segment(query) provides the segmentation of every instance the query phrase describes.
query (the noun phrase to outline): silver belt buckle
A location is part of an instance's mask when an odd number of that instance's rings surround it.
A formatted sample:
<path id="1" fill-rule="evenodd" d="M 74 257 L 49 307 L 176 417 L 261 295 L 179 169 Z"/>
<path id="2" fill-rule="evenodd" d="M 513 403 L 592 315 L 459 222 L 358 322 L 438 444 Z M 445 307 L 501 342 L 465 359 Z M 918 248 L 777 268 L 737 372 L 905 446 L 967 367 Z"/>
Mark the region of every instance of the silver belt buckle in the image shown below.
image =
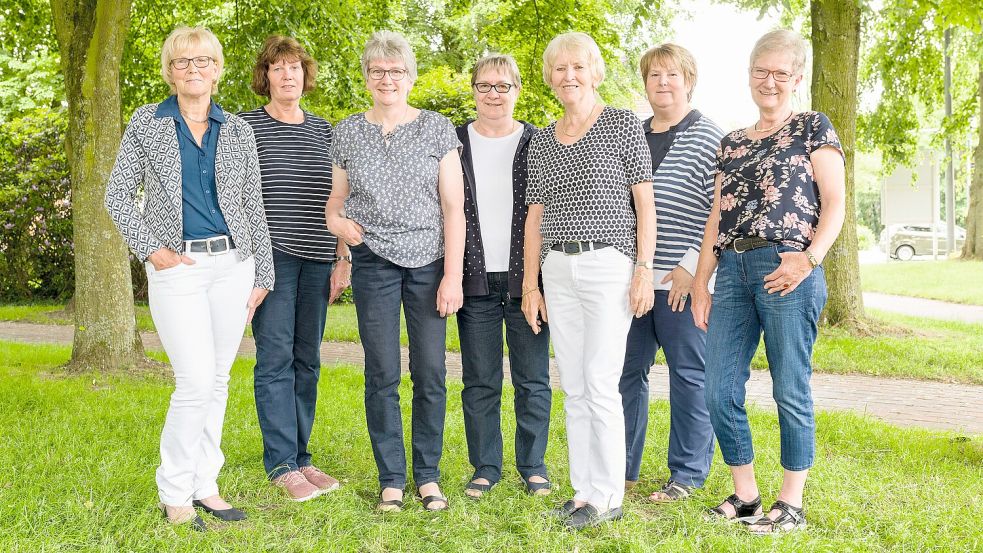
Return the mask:
<path id="1" fill-rule="evenodd" d="M 568 252 L 566 251 L 566 247 L 564 245 L 564 253 L 567 255 L 579 255 L 583 253 L 583 242 L 579 241 L 575 241 L 577 242 L 569 242 L 567 243 L 572 243 L 577 245 L 577 251 L 575 252 Z"/>
<path id="2" fill-rule="evenodd" d="M 228 246 L 228 239 L 226 236 L 218 237 L 206 240 L 206 249 L 208 254 L 212 256 L 223 255 L 228 253 L 230 248 Z M 222 243 L 224 242 L 226 246 L 225 249 L 217 252 L 213 252 L 212 245 L 214 243 Z"/>
<path id="3" fill-rule="evenodd" d="M 734 244 L 734 251 L 737 253 L 743 253 L 747 251 L 746 249 L 744 250 L 739 249 L 738 244 L 738 242 L 743 239 L 735 239 Z"/>

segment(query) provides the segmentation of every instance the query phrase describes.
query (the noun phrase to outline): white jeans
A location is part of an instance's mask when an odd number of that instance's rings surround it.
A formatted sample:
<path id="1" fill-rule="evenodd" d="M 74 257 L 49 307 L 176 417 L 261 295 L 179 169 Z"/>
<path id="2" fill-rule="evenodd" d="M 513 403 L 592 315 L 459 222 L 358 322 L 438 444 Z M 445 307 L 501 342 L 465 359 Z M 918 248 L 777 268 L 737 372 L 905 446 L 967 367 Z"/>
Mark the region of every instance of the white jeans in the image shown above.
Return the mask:
<path id="1" fill-rule="evenodd" d="M 564 394 L 571 484 L 575 491 L 574 499 L 587 502 L 602 511 L 622 506 L 626 460 L 624 416 L 619 386 L 632 314 L 628 304 L 628 295 L 633 268 L 633 262 L 612 246 L 575 255 L 550 251 L 543 265 L 542 270 L 550 332 Z"/>
<path id="2" fill-rule="evenodd" d="M 211 256 L 207 253 L 185 253 L 197 262 L 157 271 L 147 262 L 150 309 L 158 334 L 172 366 L 176 383 L 162 431 L 160 448 L 161 462 L 156 474 L 160 501 L 169 506 L 190 506 L 193 499 L 201 499 L 218 493 L 217 476 L 225 460 L 220 445 L 228 392 L 229 374 L 243 335 L 247 310 L 246 303 L 253 287 L 255 267 L 253 257 L 238 261 L 234 249 L 224 255 Z"/>

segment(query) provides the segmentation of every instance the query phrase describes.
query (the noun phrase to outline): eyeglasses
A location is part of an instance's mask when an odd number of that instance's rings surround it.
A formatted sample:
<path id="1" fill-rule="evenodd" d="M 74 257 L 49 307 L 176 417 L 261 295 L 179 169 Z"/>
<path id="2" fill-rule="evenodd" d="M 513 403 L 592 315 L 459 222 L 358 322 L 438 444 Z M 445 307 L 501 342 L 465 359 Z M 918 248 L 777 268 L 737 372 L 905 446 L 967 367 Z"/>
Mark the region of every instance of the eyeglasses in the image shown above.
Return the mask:
<path id="1" fill-rule="evenodd" d="M 370 68 L 368 72 L 369 77 L 375 80 L 382 80 L 388 72 L 389 77 L 394 81 L 398 81 L 403 79 L 407 75 L 408 71 L 404 69 L 397 68 L 393 69 Z"/>
<path id="2" fill-rule="evenodd" d="M 516 85 L 509 83 L 503 83 L 493 84 L 485 82 L 478 82 L 472 86 L 480 93 L 488 93 L 494 88 L 498 93 L 503 94 L 510 92 L 511 88 L 515 87 Z"/>
<path id="3" fill-rule="evenodd" d="M 753 78 L 761 80 L 767 79 L 771 74 L 776 82 L 788 82 L 793 76 L 793 74 L 782 70 L 776 70 L 772 71 L 762 68 L 755 67 L 750 69 L 750 74 Z"/>
<path id="4" fill-rule="evenodd" d="M 200 68 L 206 68 L 214 59 L 208 56 L 199 56 L 192 58 L 175 58 L 170 61 L 173 68 L 181 70 L 187 69 L 190 63 L 194 63 L 195 67 Z"/>

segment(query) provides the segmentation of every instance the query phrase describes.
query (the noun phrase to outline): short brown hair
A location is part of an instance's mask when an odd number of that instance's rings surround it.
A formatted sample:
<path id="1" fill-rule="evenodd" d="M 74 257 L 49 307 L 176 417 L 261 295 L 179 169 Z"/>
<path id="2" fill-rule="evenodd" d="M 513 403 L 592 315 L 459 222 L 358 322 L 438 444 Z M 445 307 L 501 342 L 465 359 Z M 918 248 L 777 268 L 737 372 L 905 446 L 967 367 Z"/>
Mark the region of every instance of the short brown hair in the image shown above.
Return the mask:
<path id="1" fill-rule="evenodd" d="M 296 60 L 301 63 L 304 74 L 303 93 L 307 92 L 316 88 L 317 63 L 295 38 L 279 35 L 271 35 L 263 43 L 254 66 L 251 89 L 258 95 L 270 98 L 270 85 L 267 73 L 270 66 L 282 61 L 292 61 Z"/>
<path id="2" fill-rule="evenodd" d="M 673 67 L 680 71 L 689 90 L 687 96 L 690 101 L 697 81 L 697 69 L 695 59 L 691 53 L 684 47 L 671 43 L 665 43 L 648 49 L 642 56 L 639 65 L 643 83 L 647 83 L 648 74 L 653 65 L 659 65 L 668 69 Z"/>

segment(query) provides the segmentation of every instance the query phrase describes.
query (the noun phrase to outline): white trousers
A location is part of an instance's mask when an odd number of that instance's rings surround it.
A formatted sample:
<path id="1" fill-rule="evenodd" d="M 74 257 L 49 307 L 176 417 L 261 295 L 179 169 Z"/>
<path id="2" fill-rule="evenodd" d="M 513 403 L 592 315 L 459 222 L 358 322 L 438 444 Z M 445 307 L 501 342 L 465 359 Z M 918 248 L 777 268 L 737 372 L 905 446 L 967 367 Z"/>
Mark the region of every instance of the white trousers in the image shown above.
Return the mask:
<path id="1" fill-rule="evenodd" d="M 230 371 L 243 335 L 247 311 L 246 303 L 253 287 L 255 267 L 253 257 L 239 262 L 234 249 L 224 255 L 212 256 L 206 253 L 186 253 L 197 263 L 157 271 L 147 262 L 150 309 L 158 334 L 172 366 L 176 382 L 162 431 L 160 448 L 161 462 L 156 474 L 159 497 L 164 504 L 172 506 L 190 506 L 193 499 L 202 499 L 218 493 L 217 478 L 225 459 L 220 446 L 227 399 Z"/>
<path id="2" fill-rule="evenodd" d="M 623 503 L 626 460 L 624 415 L 619 387 L 624 361 L 626 342 L 632 315 L 627 300 L 633 268 L 633 262 L 612 246 L 574 256 L 551 250 L 544 263 L 542 270 L 550 333 L 564 394 L 571 485 L 575 491 L 574 499 L 587 502 L 602 511 L 619 507 Z"/>

